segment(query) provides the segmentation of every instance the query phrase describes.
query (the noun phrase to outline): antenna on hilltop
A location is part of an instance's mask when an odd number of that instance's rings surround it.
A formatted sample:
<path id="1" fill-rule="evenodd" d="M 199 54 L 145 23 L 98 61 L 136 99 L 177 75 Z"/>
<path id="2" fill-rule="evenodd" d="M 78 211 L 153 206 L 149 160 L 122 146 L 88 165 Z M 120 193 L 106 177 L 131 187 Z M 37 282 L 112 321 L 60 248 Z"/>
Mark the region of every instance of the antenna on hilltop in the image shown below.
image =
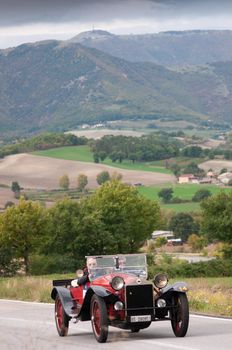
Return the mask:
<path id="1" fill-rule="evenodd" d="M 94 25 L 92 25 L 92 32 L 94 32 Z"/>

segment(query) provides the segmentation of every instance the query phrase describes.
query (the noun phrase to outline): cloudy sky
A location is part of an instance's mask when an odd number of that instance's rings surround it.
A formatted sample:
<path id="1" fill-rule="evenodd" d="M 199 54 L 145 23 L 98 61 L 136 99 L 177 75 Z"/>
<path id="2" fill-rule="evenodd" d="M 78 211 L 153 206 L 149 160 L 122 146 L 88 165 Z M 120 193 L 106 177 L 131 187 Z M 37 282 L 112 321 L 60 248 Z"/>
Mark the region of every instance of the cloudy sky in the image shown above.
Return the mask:
<path id="1" fill-rule="evenodd" d="M 0 0 L 0 48 L 4 48 L 18 45 L 22 43 L 48 39 L 68 39 L 83 31 L 90 30 L 93 28 L 106 30 L 116 34 L 139 33 L 151 33 L 170 30 L 211 29 L 232 29 L 232 1 L 228 0 Z"/>

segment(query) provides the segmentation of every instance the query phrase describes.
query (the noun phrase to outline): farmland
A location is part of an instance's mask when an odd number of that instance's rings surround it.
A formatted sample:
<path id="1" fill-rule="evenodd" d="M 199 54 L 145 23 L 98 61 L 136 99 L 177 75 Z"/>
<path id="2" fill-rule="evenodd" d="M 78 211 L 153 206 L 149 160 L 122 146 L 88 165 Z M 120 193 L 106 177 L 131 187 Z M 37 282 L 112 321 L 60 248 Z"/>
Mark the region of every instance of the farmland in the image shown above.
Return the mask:
<path id="1" fill-rule="evenodd" d="M 227 191 L 225 192 L 231 191 L 231 188 L 225 187 L 221 187 L 214 185 L 209 185 L 187 184 L 174 184 L 168 183 L 163 185 L 162 188 L 167 187 L 173 189 L 173 197 L 177 197 L 185 200 L 189 200 L 190 202 L 174 204 L 162 204 L 161 202 L 161 207 L 167 209 L 172 210 L 176 212 L 190 212 L 195 211 L 200 209 L 200 205 L 199 202 L 192 202 L 191 200 L 195 193 L 200 189 L 208 189 L 213 195 L 218 193 L 221 191 Z M 141 194 L 147 198 L 154 200 L 159 200 L 158 193 L 161 188 L 161 186 L 143 186 L 138 189 Z"/>
<path id="2" fill-rule="evenodd" d="M 94 162 L 92 153 L 89 146 L 78 146 L 64 147 L 52 149 L 44 151 L 33 152 L 34 156 L 35 155 L 60 159 L 71 160 L 86 162 Z M 167 169 L 163 166 L 157 164 L 162 164 L 161 162 L 155 163 L 157 162 L 141 163 L 133 163 L 129 161 L 124 161 L 121 163 L 112 162 L 108 157 L 105 161 L 100 163 L 102 164 L 122 169 L 132 170 L 147 171 L 167 174 L 171 174 L 171 171 Z"/>
<path id="3" fill-rule="evenodd" d="M 70 179 L 71 192 L 78 186 L 76 181 L 78 174 L 83 173 L 88 176 L 88 188 L 91 189 L 97 188 L 96 177 L 100 171 L 107 170 L 111 175 L 115 170 L 123 175 L 123 181 L 133 184 L 138 183 L 143 184 L 137 188 L 143 196 L 152 200 L 159 200 L 158 193 L 162 187 L 171 187 L 173 190 L 173 196 L 189 202 L 174 204 L 166 204 L 160 203 L 161 207 L 176 212 L 189 212 L 199 210 L 199 203 L 190 201 L 193 196 L 199 189 L 206 188 L 214 195 L 222 190 L 230 191 L 230 188 L 225 188 L 214 185 L 182 184 L 176 184 L 175 178 L 165 166 L 166 161 L 162 160 L 144 163 L 125 161 L 121 163 L 113 162 L 108 158 L 103 162 L 99 163 L 94 163 L 92 152 L 87 145 L 56 148 L 44 151 L 38 151 L 31 154 L 22 154 L 10 156 L 1 161 L 0 166 L 1 172 L 0 179 L 0 183 L 10 185 L 12 181 L 18 181 L 23 188 L 28 189 L 34 189 L 34 191 L 26 191 L 29 198 L 34 200 L 53 201 L 62 197 L 62 191 L 57 193 L 59 178 L 66 172 Z M 169 163 L 175 162 L 180 165 L 186 164 L 190 160 L 185 157 L 178 157 L 168 160 Z M 72 197 L 73 193 L 64 194 Z M 74 199 L 80 196 L 75 194 Z M 195 159 L 199 163 L 200 159 Z M 56 189 L 56 191 L 50 191 Z"/>

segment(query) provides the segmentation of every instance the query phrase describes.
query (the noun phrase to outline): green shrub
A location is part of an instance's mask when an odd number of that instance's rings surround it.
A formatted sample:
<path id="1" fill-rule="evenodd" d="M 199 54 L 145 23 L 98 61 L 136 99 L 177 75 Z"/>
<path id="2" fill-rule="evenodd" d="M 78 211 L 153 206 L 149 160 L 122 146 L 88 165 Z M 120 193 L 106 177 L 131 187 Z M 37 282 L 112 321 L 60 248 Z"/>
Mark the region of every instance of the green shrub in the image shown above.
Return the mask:
<path id="1" fill-rule="evenodd" d="M 30 273 L 33 275 L 44 275 L 54 273 L 67 273 L 71 272 L 75 273 L 76 269 L 80 268 L 84 265 L 84 261 L 82 260 L 78 260 L 74 259 L 69 256 L 59 255 L 35 255 L 31 257 L 30 264 Z"/>
<path id="2" fill-rule="evenodd" d="M 187 261 L 180 260 L 171 258 L 170 256 L 165 257 L 163 256 L 161 260 L 157 264 L 149 265 L 148 270 L 149 278 L 153 278 L 156 274 L 160 272 L 164 272 L 168 274 L 169 278 L 184 277 L 188 278 L 195 277 L 228 277 L 232 275 L 232 259 L 215 259 L 205 262 L 190 263 Z"/>

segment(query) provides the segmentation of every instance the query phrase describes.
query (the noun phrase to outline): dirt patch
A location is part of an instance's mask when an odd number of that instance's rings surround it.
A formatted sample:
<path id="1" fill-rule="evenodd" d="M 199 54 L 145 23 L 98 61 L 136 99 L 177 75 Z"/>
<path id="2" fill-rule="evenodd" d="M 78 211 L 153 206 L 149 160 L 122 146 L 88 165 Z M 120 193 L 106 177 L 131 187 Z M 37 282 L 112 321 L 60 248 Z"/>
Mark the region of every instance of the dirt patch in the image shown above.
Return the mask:
<path id="1" fill-rule="evenodd" d="M 191 144 L 195 146 L 200 146 L 201 148 L 206 149 L 206 148 L 209 149 L 215 148 L 226 143 L 224 142 L 226 141 L 220 140 L 209 139 L 201 143 Z"/>
<path id="2" fill-rule="evenodd" d="M 123 181 L 130 184 L 139 183 L 146 185 L 160 184 L 170 182 L 175 183 L 175 177 L 171 175 L 167 174 L 119 169 L 112 167 L 106 165 L 57 159 L 47 157 L 43 157 L 26 154 L 15 155 L 9 156 L 0 161 L 0 183 L 10 185 L 14 181 L 18 181 L 21 187 L 27 188 L 46 189 L 59 188 L 59 178 L 65 174 L 69 175 L 71 187 L 76 187 L 76 181 L 77 177 L 81 172 L 88 176 L 88 188 L 97 188 L 96 177 L 99 172 L 106 170 L 111 174 L 114 172 L 122 173 L 123 177 Z"/>
<path id="3" fill-rule="evenodd" d="M 214 170 L 212 171 L 221 172 L 219 171 L 223 168 L 227 168 L 228 171 L 232 171 L 232 161 L 220 160 L 210 160 L 200 164 L 199 163 L 199 167 L 207 171 L 210 169 Z"/>
<path id="4" fill-rule="evenodd" d="M 12 203 L 16 203 L 19 201 L 15 199 L 14 196 L 13 191 L 12 193 L 11 189 L 5 188 L 0 187 L 0 210 L 3 210 L 5 208 L 5 204 L 9 201 L 14 202 Z"/>

